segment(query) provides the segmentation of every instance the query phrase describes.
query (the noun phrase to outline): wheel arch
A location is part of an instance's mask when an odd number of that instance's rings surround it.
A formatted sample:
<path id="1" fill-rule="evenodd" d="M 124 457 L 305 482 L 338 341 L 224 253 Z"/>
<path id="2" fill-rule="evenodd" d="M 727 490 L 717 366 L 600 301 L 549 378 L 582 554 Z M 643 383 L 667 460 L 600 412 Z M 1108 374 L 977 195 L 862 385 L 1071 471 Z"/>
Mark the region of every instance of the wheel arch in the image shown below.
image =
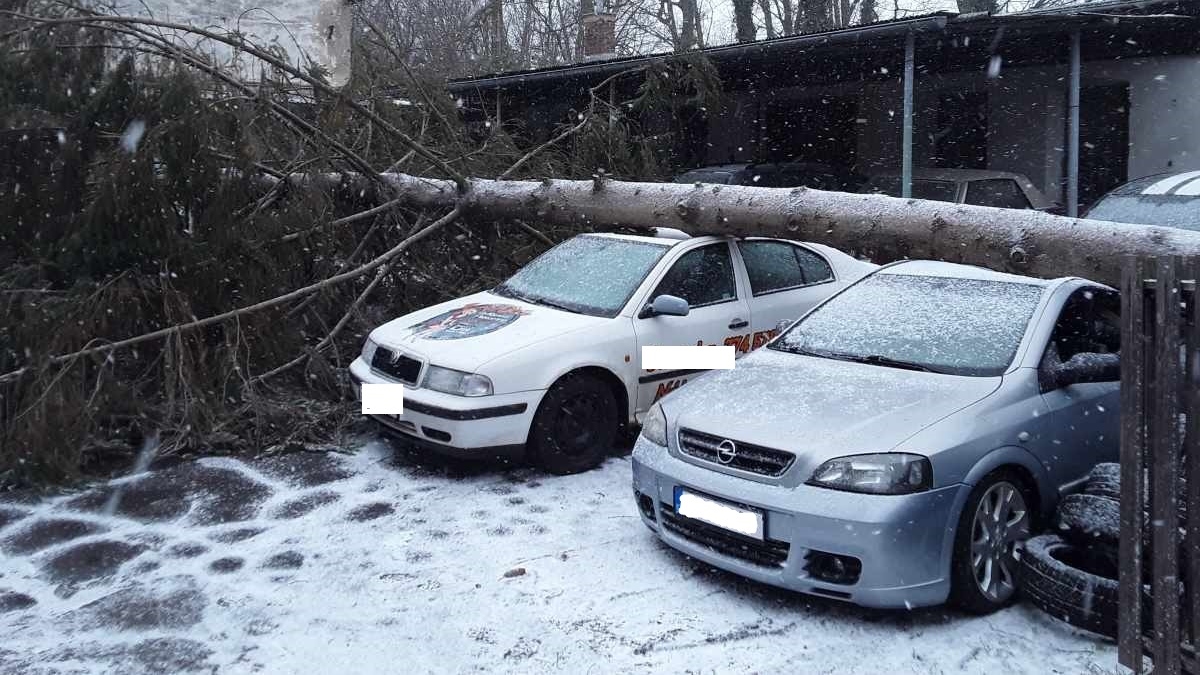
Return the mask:
<path id="1" fill-rule="evenodd" d="M 1011 469 L 1023 478 L 1035 502 L 1033 506 L 1041 521 L 1050 514 L 1056 503 L 1057 490 L 1053 487 L 1044 468 L 1034 455 L 1024 448 L 1017 446 L 1003 446 L 991 451 L 975 464 L 964 479 L 964 483 L 973 487 L 989 475 L 1000 469 Z M 960 512 L 966 500 L 965 495 L 955 512 Z"/>
<path id="2" fill-rule="evenodd" d="M 611 391 L 617 404 L 617 409 L 623 413 L 619 416 L 620 431 L 624 432 L 628 429 L 630 413 L 630 399 L 627 385 L 612 370 L 602 365 L 594 364 L 573 366 L 554 377 L 549 386 L 547 391 L 569 376 L 585 376 L 597 379 L 605 383 Z"/>
<path id="3" fill-rule="evenodd" d="M 989 452 L 976 462 L 964 478 L 951 512 L 953 527 L 949 527 L 942 548 L 942 564 L 949 580 L 954 556 L 954 550 L 958 527 L 968 500 L 975 487 L 990 474 L 1003 469 L 1010 469 L 1018 473 L 1027 483 L 1031 497 L 1035 502 L 1034 530 L 1041 523 L 1049 522 L 1057 493 L 1050 485 L 1049 479 L 1044 469 L 1031 452 L 1018 446 L 1002 446 Z"/>

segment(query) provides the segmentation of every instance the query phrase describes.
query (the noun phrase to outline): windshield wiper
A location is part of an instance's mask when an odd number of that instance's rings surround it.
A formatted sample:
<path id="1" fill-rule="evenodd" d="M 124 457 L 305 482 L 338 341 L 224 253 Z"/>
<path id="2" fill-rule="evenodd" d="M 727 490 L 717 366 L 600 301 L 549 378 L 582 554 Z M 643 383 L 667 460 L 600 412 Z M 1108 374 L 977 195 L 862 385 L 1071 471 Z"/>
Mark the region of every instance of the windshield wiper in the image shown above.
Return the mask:
<path id="1" fill-rule="evenodd" d="M 802 355 L 844 361 L 862 363 L 909 370 L 934 373 L 941 372 L 922 364 L 888 357 L 880 355 L 859 355 L 828 351 L 808 349 L 803 347 L 797 346 L 793 347 L 777 347 L 782 351 Z"/>
<path id="2" fill-rule="evenodd" d="M 579 314 L 584 314 L 581 310 L 540 297 L 530 297 L 528 298 L 521 298 L 529 302 L 547 306 L 567 312 Z"/>
<path id="3" fill-rule="evenodd" d="M 528 303 L 546 306 L 568 312 L 579 314 L 584 314 L 581 310 L 567 306 L 539 296 L 525 295 L 513 289 L 501 285 L 494 288 L 492 292 L 503 297 L 507 297 L 520 300 Z"/>
<path id="4" fill-rule="evenodd" d="M 846 360 L 876 365 L 925 372 L 939 372 L 925 365 L 910 361 L 895 359 L 880 355 L 867 355 L 863 356 L 845 355 Z"/>

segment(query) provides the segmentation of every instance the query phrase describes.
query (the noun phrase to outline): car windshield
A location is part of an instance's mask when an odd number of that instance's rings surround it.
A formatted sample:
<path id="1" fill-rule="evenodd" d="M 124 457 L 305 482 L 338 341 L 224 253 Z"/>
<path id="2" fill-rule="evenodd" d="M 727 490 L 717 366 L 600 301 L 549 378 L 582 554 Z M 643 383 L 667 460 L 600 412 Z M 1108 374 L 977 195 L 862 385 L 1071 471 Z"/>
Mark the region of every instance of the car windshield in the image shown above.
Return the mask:
<path id="1" fill-rule="evenodd" d="M 772 349 L 818 356 L 957 375 L 994 376 L 1003 373 L 1011 362 L 1044 289 L 1040 286 L 1014 282 L 889 273 L 881 273 L 869 278 L 838 295 L 805 318 L 771 345 Z"/>
<path id="2" fill-rule="evenodd" d="M 912 197 L 918 199 L 953 202 L 957 200 L 957 183 L 949 181 L 919 179 L 912 182 Z M 872 179 L 864 192 L 871 193 L 878 193 L 900 198 L 902 192 L 900 177 L 892 176 L 880 176 Z"/>
<path id="3" fill-rule="evenodd" d="M 605 237 L 584 235 L 562 242 L 524 267 L 494 290 L 496 294 L 583 314 L 611 317 L 618 313 L 650 271 L 668 249 L 669 245 Z"/>
<path id="4" fill-rule="evenodd" d="M 1200 231 L 1200 197 L 1190 198 L 1181 198 L 1177 196 L 1141 195 L 1110 195 L 1099 202 L 1088 212 L 1087 218 L 1091 219 L 1125 223 L 1163 226 Z"/>

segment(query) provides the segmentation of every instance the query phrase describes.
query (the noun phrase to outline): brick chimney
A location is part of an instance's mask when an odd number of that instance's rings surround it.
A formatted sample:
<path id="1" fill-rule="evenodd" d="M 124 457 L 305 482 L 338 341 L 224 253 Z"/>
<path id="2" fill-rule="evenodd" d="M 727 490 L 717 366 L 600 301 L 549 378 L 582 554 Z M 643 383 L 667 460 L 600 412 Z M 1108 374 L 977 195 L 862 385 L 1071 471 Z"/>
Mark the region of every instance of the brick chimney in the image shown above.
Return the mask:
<path id="1" fill-rule="evenodd" d="M 600 60 L 616 57 L 615 23 L 616 17 L 608 8 L 608 0 L 580 0 L 581 24 L 580 55 L 584 61 Z"/>

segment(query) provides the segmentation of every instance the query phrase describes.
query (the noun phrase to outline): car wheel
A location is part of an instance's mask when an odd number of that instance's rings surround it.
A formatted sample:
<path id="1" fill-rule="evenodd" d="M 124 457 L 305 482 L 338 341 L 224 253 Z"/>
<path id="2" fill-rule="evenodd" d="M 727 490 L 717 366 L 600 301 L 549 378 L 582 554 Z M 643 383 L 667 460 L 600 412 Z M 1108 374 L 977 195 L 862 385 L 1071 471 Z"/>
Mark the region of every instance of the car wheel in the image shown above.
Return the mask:
<path id="1" fill-rule="evenodd" d="M 1026 541 L 1021 555 L 1020 576 L 1022 591 L 1033 604 L 1051 616 L 1077 627 L 1110 637 L 1115 637 L 1117 631 L 1118 593 L 1117 568 L 1112 558 L 1089 548 L 1072 544 L 1055 535 L 1042 535 Z"/>
<path id="2" fill-rule="evenodd" d="M 978 614 L 991 613 L 1009 604 L 1015 596 L 1017 588 L 1016 572 L 1017 568 L 1016 545 L 1030 536 L 1032 515 L 1028 508 L 1029 500 L 1022 480 L 1014 471 L 1000 470 L 989 475 L 973 488 L 965 504 L 957 526 L 951 578 L 953 602 L 964 610 Z"/>
<path id="3" fill-rule="evenodd" d="M 1120 507 L 1118 502 L 1108 498 L 1091 494 L 1073 494 L 1065 497 L 1057 508 L 1056 519 L 1060 533 L 1064 538 L 1081 545 L 1097 544 L 1111 546 L 1116 546 L 1120 536 Z"/>
<path id="4" fill-rule="evenodd" d="M 605 383 L 595 378 L 582 375 L 568 375 L 553 385 L 544 398 L 535 416 L 531 429 L 529 447 L 532 461 L 548 472 L 563 475 L 585 471 L 598 465 L 614 446 L 619 425 L 617 405 L 611 390 Z"/>

